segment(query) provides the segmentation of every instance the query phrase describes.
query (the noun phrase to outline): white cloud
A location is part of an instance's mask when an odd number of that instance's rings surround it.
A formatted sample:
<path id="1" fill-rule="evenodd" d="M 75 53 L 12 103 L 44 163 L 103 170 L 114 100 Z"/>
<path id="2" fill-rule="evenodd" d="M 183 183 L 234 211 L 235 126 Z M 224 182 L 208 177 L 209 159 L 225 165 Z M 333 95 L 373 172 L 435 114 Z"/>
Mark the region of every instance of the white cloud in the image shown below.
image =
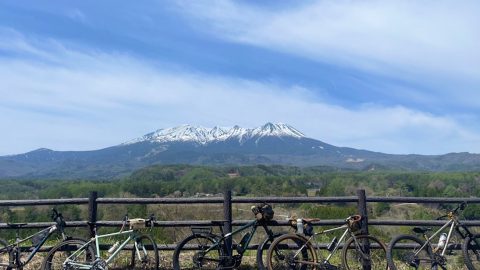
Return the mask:
<path id="1" fill-rule="evenodd" d="M 385 107 L 370 104 L 354 109 L 333 105 L 321 100 L 315 100 L 311 90 L 295 85 L 285 87 L 277 84 L 169 70 L 159 69 L 125 55 L 113 55 L 69 50 L 59 44 L 42 41 L 49 50 L 43 49 L 17 34 L 11 44 L 27 44 L 20 46 L 10 46 L 9 50 L 29 57 L 0 58 L 0 122 L 3 128 L 0 134 L 0 155 L 18 153 L 42 147 L 64 150 L 92 149 L 114 145 L 140 136 L 155 129 L 187 123 L 209 126 L 217 125 L 226 126 L 237 124 L 248 127 L 260 125 L 268 121 L 289 123 L 310 136 L 332 144 L 393 153 L 442 153 L 454 151 L 480 152 L 480 138 L 478 131 L 449 116 L 435 115 L 399 106 Z"/>
<path id="2" fill-rule="evenodd" d="M 255 45 L 341 66 L 352 67 L 366 71 L 398 78 L 409 79 L 430 85 L 441 86 L 435 91 L 454 100 L 459 99 L 464 102 L 471 102 L 473 97 L 478 97 L 477 89 L 480 82 L 480 27 L 480 2 L 471 0 L 462 1 L 434 0 L 421 1 L 409 0 L 382 1 L 376 0 L 357 1 L 347 0 L 322 0 L 302 2 L 295 7 L 290 6 L 286 9 L 270 9 L 231 0 L 219 0 L 215 1 L 181 1 L 178 10 L 187 14 L 187 18 L 194 20 L 194 25 L 200 29 L 230 41 Z M 451 88 L 444 87 L 446 82 L 455 85 L 456 90 L 464 93 L 464 98 L 451 94 Z M 472 87 L 473 82 L 477 87 Z"/>

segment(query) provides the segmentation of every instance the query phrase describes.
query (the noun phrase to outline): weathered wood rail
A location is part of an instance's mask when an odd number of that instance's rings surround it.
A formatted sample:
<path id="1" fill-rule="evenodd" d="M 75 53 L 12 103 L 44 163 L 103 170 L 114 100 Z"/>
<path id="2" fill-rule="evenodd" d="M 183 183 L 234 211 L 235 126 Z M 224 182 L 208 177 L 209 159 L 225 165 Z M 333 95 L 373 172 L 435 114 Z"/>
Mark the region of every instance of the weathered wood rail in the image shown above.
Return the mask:
<path id="1" fill-rule="evenodd" d="M 122 221 L 107 221 L 97 220 L 97 213 L 98 207 L 111 204 L 130 204 L 145 205 L 149 204 L 164 205 L 212 204 L 223 204 L 223 217 L 217 218 L 225 221 L 224 232 L 230 232 L 232 227 L 246 224 L 249 220 L 232 220 L 232 204 L 249 203 L 255 204 L 264 202 L 273 203 L 357 203 L 358 213 L 365 217 L 362 229 L 367 231 L 369 226 L 373 225 L 392 226 L 441 226 L 446 221 L 436 220 L 381 220 L 368 218 L 368 203 L 421 203 L 425 204 L 440 203 L 457 203 L 466 202 L 470 204 L 480 204 L 480 198 L 476 197 L 460 198 L 428 197 L 388 197 L 366 196 L 365 190 L 357 190 L 357 196 L 333 197 L 232 197 L 231 192 L 226 190 L 223 197 L 189 198 L 99 198 L 96 192 L 91 192 L 89 198 L 59 199 L 24 200 L 0 200 L 0 207 L 25 206 L 66 205 L 88 205 L 88 219 L 83 221 L 67 221 L 67 227 L 89 227 L 88 223 L 93 223 L 97 226 L 104 227 L 116 227 L 121 225 Z M 166 221 L 159 220 L 155 222 L 155 227 L 179 227 L 202 226 L 212 226 L 211 220 L 186 220 L 178 221 L 174 220 Z M 344 219 L 331 219 L 315 222 L 314 225 L 340 225 L 344 223 Z M 22 228 L 44 228 L 54 224 L 50 222 L 39 222 L 35 223 L 29 223 Z M 480 220 L 462 222 L 467 225 L 472 226 L 480 226 Z M 271 226 L 288 226 L 288 221 L 277 221 Z M 176 245 L 160 245 L 158 249 L 172 250 Z M 9 229 L 8 223 L 0 223 L 0 229 Z M 256 248 L 255 244 L 250 248 Z M 90 228 L 92 233 L 94 228 Z"/>

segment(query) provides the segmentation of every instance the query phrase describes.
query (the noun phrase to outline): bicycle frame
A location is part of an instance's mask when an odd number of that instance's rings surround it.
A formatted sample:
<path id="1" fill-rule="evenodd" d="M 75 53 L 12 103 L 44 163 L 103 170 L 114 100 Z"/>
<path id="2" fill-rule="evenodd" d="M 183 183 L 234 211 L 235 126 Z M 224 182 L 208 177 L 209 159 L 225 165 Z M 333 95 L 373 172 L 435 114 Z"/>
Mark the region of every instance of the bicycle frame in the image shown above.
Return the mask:
<path id="1" fill-rule="evenodd" d="M 432 235 L 428 238 L 425 233 L 424 236 L 426 240 L 426 241 L 418 251 L 413 254 L 416 256 L 428 245 L 432 246 L 431 245 L 431 240 L 434 238 L 445 229 L 450 226 L 450 227 L 445 244 L 441 253 L 442 256 L 444 256 L 451 238 L 452 233 L 454 228 L 458 225 L 458 221 L 452 218 L 438 230 Z"/>
<path id="2" fill-rule="evenodd" d="M 244 245 L 239 248 L 241 249 L 236 249 L 239 255 L 242 256 L 248 248 L 249 245 L 259 225 L 263 226 L 269 237 L 273 234 L 272 233 L 265 224 L 261 224 L 256 220 L 249 222 L 248 223 L 233 231 L 224 235 L 220 238 L 219 239 L 215 239 L 215 243 L 210 246 L 209 248 L 204 251 L 204 253 L 207 253 L 219 247 L 219 245 L 222 249 L 222 245 L 224 245 L 227 239 L 251 227 L 251 230 L 249 231 L 250 235 L 248 237 L 245 241 Z M 230 257 L 234 254 L 227 254 L 228 257 Z"/>
<path id="3" fill-rule="evenodd" d="M 424 233 L 424 237 L 426 241 L 424 245 L 416 252 L 413 254 L 417 255 L 428 245 L 432 245 L 431 243 L 432 239 L 436 237 L 437 235 L 450 226 L 445 244 L 440 255 L 445 256 L 446 251 L 452 235 L 454 229 L 457 231 L 460 236 L 464 239 L 469 236 L 472 236 L 472 234 L 468 229 L 468 228 L 459 222 L 457 218 L 454 214 L 451 213 L 447 216 L 449 217 L 449 221 L 445 224 L 432 235 L 428 238 Z M 463 228 L 466 232 L 466 235 L 464 235 L 460 232 L 459 227 Z"/>
<path id="4" fill-rule="evenodd" d="M 19 266 L 23 266 L 29 263 L 33 258 L 46 241 L 57 229 L 57 225 L 53 225 L 36 233 L 27 237 L 28 238 L 21 239 L 17 238 L 13 244 L 9 245 L 4 248 L 8 250 L 8 253 L 10 253 L 15 249 L 21 249 L 20 244 L 30 240 L 37 235 L 47 232 L 47 233 L 43 238 L 33 249 L 29 254 L 25 261 L 19 261 L 19 254 L 18 252 L 16 258 L 12 258 L 16 261 L 10 261 L 7 263 L 0 263 L 0 266 L 5 266 L 9 267 L 13 266 L 13 265 L 17 267 Z"/>
<path id="5" fill-rule="evenodd" d="M 241 232 L 251 227 L 250 234 L 245 243 L 245 245 L 241 247 L 241 250 L 236 249 L 240 255 L 243 255 L 247 249 L 249 244 L 251 241 L 256 231 L 258 226 L 258 222 L 255 220 L 244 225 L 230 233 L 225 234 L 219 241 L 219 243 L 224 242 L 228 238 Z"/>
<path id="6" fill-rule="evenodd" d="M 340 243 L 343 243 L 347 236 L 351 236 L 348 234 L 350 231 L 347 225 L 344 225 L 330 229 L 324 230 L 320 232 L 315 233 L 307 239 L 307 242 L 295 253 L 295 257 L 299 256 L 301 251 L 304 249 L 307 244 L 313 242 L 315 236 L 339 230 L 345 229 L 345 230 L 333 249 L 322 263 L 329 262 L 329 261 L 339 248 L 340 247 Z M 320 248 L 317 246 L 317 248 L 316 246 L 317 253 Z"/>
<path id="7" fill-rule="evenodd" d="M 73 253 L 65 260 L 64 264 L 69 264 L 69 265 L 78 267 L 78 269 L 83 269 L 87 270 L 92 268 L 92 264 L 83 264 L 71 262 L 70 258 L 78 256 L 82 252 L 83 252 L 88 245 L 95 241 L 95 253 L 96 259 L 100 259 L 100 248 L 99 239 L 116 236 L 124 235 L 128 235 L 127 239 L 122 242 L 116 249 L 105 261 L 107 265 L 110 263 L 129 242 L 136 238 L 137 234 L 137 230 L 128 230 L 126 231 L 122 231 L 114 233 L 99 235 L 96 234 L 94 238 L 89 241 Z M 135 242 L 135 249 L 137 249 Z M 138 250 L 136 251 L 137 255 L 138 255 Z"/>

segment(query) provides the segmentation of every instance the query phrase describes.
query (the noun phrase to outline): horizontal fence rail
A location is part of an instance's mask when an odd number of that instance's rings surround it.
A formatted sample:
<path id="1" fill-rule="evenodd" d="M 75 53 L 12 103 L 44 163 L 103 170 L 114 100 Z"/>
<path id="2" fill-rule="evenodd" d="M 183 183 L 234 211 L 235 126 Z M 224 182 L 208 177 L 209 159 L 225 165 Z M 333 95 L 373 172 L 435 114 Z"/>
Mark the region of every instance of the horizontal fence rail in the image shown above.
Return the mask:
<path id="1" fill-rule="evenodd" d="M 58 199 L 18 200 L 0 200 L 0 207 L 37 206 L 82 205 L 88 205 L 88 219 L 83 221 L 66 221 L 66 227 L 82 227 L 89 228 L 92 236 L 94 231 L 94 226 L 105 227 L 118 227 L 122 225 L 122 221 L 97 220 L 97 207 L 120 204 L 127 205 L 177 205 L 212 204 L 223 205 L 223 215 L 215 223 L 210 220 L 159 220 L 154 222 L 154 227 L 166 227 L 219 226 L 222 222 L 224 233 L 231 232 L 232 227 L 248 224 L 249 220 L 232 220 L 232 204 L 239 204 L 278 203 L 283 204 L 310 203 L 314 204 L 329 203 L 356 203 L 359 214 L 363 215 L 365 223 L 361 225 L 363 230 L 368 233 L 368 226 L 440 226 L 445 224 L 445 220 L 396 220 L 368 219 L 368 203 L 401 203 L 424 204 L 455 203 L 466 202 L 470 204 L 480 204 L 480 198 L 475 197 L 457 198 L 429 197 L 388 197 L 366 196 L 364 190 L 357 190 L 357 196 L 330 197 L 231 197 L 231 191 L 226 191 L 223 197 L 179 198 L 98 198 L 97 192 L 92 192 L 88 198 Z M 341 225 L 346 222 L 342 219 L 330 219 L 313 222 L 313 226 Z M 49 222 L 26 223 L 21 229 L 45 228 L 55 223 Z M 289 226 L 287 219 L 270 222 L 269 226 Z M 159 250 L 172 250 L 177 246 L 173 244 L 158 244 Z M 480 226 L 480 220 L 461 222 L 468 226 Z M 0 223 L 0 229 L 13 229 L 6 223 Z M 256 249 L 259 244 L 252 244 L 248 249 Z M 320 248 L 325 248 L 327 244 L 318 244 Z M 49 247 L 40 249 L 48 252 Z M 104 245 L 105 249 L 109 249 L 109 245 Z"/>
<path id="2" fill-rule="evenodd" d="M 67 222 L 67 227 L 87 227 L 89 222 L 98 226 L 113 227 L 122 226 L 122 221 L 101 221 L 97 220 L 97 210 L 100 205 L 118 204 L 131 205 L 131 204 L 142 205 L 152 204 L 161 205 L 215 204 L 224 204 L 224 212 L 232 209 L 225 209 L 235 204 L 280 203 L 284 204 L 299 203 L 357 203 L 359 207 L 359 212 L 367 212 L 368 203 L 416 203 L 427 204 L 450 203 L 458 203 L 465 202 L 475 204 L 480 204 L 480 198 L 467 197 L 463 198 L 425 197 L 391 197 L 365 196 L 363 206 L 358 196 L 330 197 L 230 197 L 230 201 L 226 201 L 225 197 L 187 198 L 98 198 L 96 192 L 92 192 L 90 198 L 56 199 L 20 200 L 0 200 L 0 207 L 37 206 L 82 205 L 89 205 L 89 215 L 88 220 L 82 221 L 71 221 Z M 446 221 L 436 220 L 387 220 L 369 219 L 367 225 L 404 226 L 438 226 L 443 225 Z M 218 226 L 209 220 L 174 220 L 170 221 L 155 221 L 155 227 Z M 38 222 L 36 223 L 29 223 L 21 228 L 45 228 L 54 224 L 50 222 Z M 340 225 L 344 223 L 344 220 L 334 220 L 330 219 L 312 223 L 315 225 Z M 224 216 L 226 224 L 230 222 L 232 226 L 238 226 L 247 224 L 248 220 L 230 220 Z M 287 220 L 278 220 L 268 225 L 273 226 L 288 226 Z M 462 223 L 471 226 L 480 226 L 480 221 L 462 221 Z M 10 228 L 7 223 L 0 223 L 0 228 L 5 229 Z"/>

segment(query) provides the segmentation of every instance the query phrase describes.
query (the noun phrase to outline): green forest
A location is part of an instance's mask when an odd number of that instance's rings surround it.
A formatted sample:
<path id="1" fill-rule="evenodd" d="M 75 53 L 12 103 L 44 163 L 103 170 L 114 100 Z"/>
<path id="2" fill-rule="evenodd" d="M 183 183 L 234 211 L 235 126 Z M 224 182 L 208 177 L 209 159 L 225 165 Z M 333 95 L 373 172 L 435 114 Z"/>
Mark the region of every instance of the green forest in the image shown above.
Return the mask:
<path id="1" fill-rule="evenodd" d="M 171 165 L 169 166 L 152 166 L 137 171 L 122 179 L 102 180 L 28 180 L 8 179 L 0 180 L 2 187 L 0 194 L 0 200 L 62 198 L 87 198 L 91 191 L 97 191 L 99 197 L 193 197 L 222 196 L 222 192 L 227 188 L 231 190 L 234 196 L 356 196 L 357 189 L 365 189 L 367 196 L 455 197 L 480 196 L 480 172 L 454 172 L 450 173 L 371 171 L 343 171 L 325 167 L 310 167 L 306 168 L 282 166 L 211 167 L 184 165 Z M 113 205 L 99 209 L 99 219 L 108 220 L 121 220 L 125 212 L 132 216 L 146 216 L 154 212 L 160 220 L 215 219 L 220 219 L 222 215 L 221 206 L 209 206 L 213 214 L 209 216 L 198 210 L 205 206 L 169 206 L 150 205 L 146 206 L 130 205 Z M 433 219 L 453 206 L 440 204 L 396 206 L 385 203 L 370 203 L 370 218 L 405 219 Z M 304 204 L 286 205 L 276 204 L 276 214 L 319 217 L 323 219 L 338 219 L 356 213 L 355 204 L 334 204 L 326 205 Z M 51 206 L 42 207 L 4 207 L 0 209 L 0 219 L 15 222 L 48 221 L 48 216 Z M 87 216 L 86 206 L 66 205 L 55 207 L 64 212 L 67 220 L 85 220 Z M 248 219 L 252 217 L 248 210 L 249 206 L 235 205 L 234 219 Z M 464 212 L 465 219 L 480 219 L 480 206 L 470 205 Z"/>
<path id="2" fill-rule="evenodd" d="M 0 200 L 78 198 L 87 198 L 92 191 L 97 191 L 99 197 L 131 198 L 140 197 L 196 197 L 221 196 L 224 189 L 231 189 L 234 196 L 355 196 L 358 189 L 365 189 L 367 196 L 454 197 L 478 197 L 480 193 L 480 172 L 454 172 L 442 173 L 420 172 L 370 171 L 350 171 L 334 169 L 329 167 L 310 167 L 306 168 L 283 166 L 209 167 L 185 165 L 171 165 L 169 166 L 152 166 L 136 171 L 129 176 L 121 179 L 101 180 L 61 180 L 2 179 L 1 183 Z M 218 220 L 223 218 L 222 205 L 198 205 L 99 205 L 98 220 L 121 220 L 126 213 L 131 217 L 146 217 L 154 213 L 158 220 Z M 444 214 L 456 205 L 435 203 L 427 204 L 404 204 L 368 203 L 369 219 L 430 220 Z M 64 214 L 66 220 L 87 220 L 88 213 L 86 205 L 56 205 L 33 207 L 0 207 L 0 222 L 47 222 L 52 207 L 56 208 Z M 306 204 L 273 204 L 277 221 L 289 216 L 306 217 L 315 217 L 323 219 L 343 219 L 357 212 L 356 203 Z M 177 242 L 189 234 L 189 228 L 155 228 L 153 233 L 158 244 L 169 244 Z M 409 227 L 371 226 L 369 231 L 385 241 L 389 241 L 392 235 L 409 232 Z M 253 218 L 249 205 L 233 204 L 233 219 L 246 220 Z M 461 219 L 480 219 L 480 207 L 476 204 L 470 204 L 462 215 Z M 8 239 L 14 238 L 14 232 L 10 230 L 2 230 L 1 237 Z M 84 229 L 72 229 L 71 234 L 85 236 L 89 233 Z M 119 228 L 101 228 L 102 232 L 115 231 Z M 255 240 L 263 239 L 261 233 Z M 25 230 L 24 234 L 37 230 Z M 275 228 L 282 231 L 286 228 Z"/>
<path id="3" fill-rule="evenodd" d="M 480 173 L 474 172 L 434 173 L 430 172 L 342 171 L 326 167 L 310 167 L 306 168 L 279 166 L 210 167 L 184 165 L 172 165 L 168 166 L 152 166 L 136 171 L 124 179 L 101 180 L 28 180 L 8 179 L 0 180 L 2 187 L 0 194 L 0 200 L 66 198 L 87 198 L 91 191 L 97 191 L 99 197 L 193 197 L 222 196 L 222 192 L 227 188 L 231 190 L 234 196 L 355 196 L 357 189 L 365 189 L 368 196 L 454 197 L 476 197 L 480 195 Z M 352 209 L 341 205 L 334 205 L 318 207 L 311 204 L 284 206 L 291 209 L 298 207 L 306 215 L 322 216 L 322 218 L 340 218 Z M 27 217 L 34 220 L 44 220 L 47 215 L 31 207 L 24 208 L 6 208 L 1 210 L 3 220 L 22 220 Z M 58 206 L 71 215 L 70 219 L 81 220 L 86 216 L 84 206 Z M 392 212 L 389 204 L 375 203 L 372 207 L 372 215 L 380 216 Z M 149 210 L 143 206 L 125 206 L 121 211 L 146 214 Z M 465 212 L 466 218 L 473 219 L 480 216 L 477 205 L 471 205 Z M 411 210 L 408 215 L 429 215 L 429 211 Z M 431 218 L 437 210 L 449 206 L 429 205 L 433 212 Z M 109 216 L 114 221 L 122 217 Z M 109 215 L 106 211 L 105 218 Z"/>
<path id="4" fill-rule="evenodd" d="M 341 196 L 354 195 L 358 188 L 366 189 L 367 195 L 387 196 L 467 197 L 480 195 L 480 172 L 402 172 L 380 171 L 342 171 L 327 167 L 310 167 L 306 168 L 282 166 L 268 166 L 262 165 L 238 167 L 211 167 L 184 165 L 171 165 L 169 166 L 152 166 L 136 171 L 129 176 L 122 179 L 100 180 L 83 179 L 79 180 L 32 180 L 6 179 L 0 180 L 2 187 L 0 194 L 0 200 L 17 199 L 74 198 L 87 197 L 90 191 L 98 191 L 100 197 L 122 197 L 126 196 L 137 197 L 189 197 L 200 194 L 215 194 L 222 193 L 225 188 L 231 189 L 236 196 Z"/>

